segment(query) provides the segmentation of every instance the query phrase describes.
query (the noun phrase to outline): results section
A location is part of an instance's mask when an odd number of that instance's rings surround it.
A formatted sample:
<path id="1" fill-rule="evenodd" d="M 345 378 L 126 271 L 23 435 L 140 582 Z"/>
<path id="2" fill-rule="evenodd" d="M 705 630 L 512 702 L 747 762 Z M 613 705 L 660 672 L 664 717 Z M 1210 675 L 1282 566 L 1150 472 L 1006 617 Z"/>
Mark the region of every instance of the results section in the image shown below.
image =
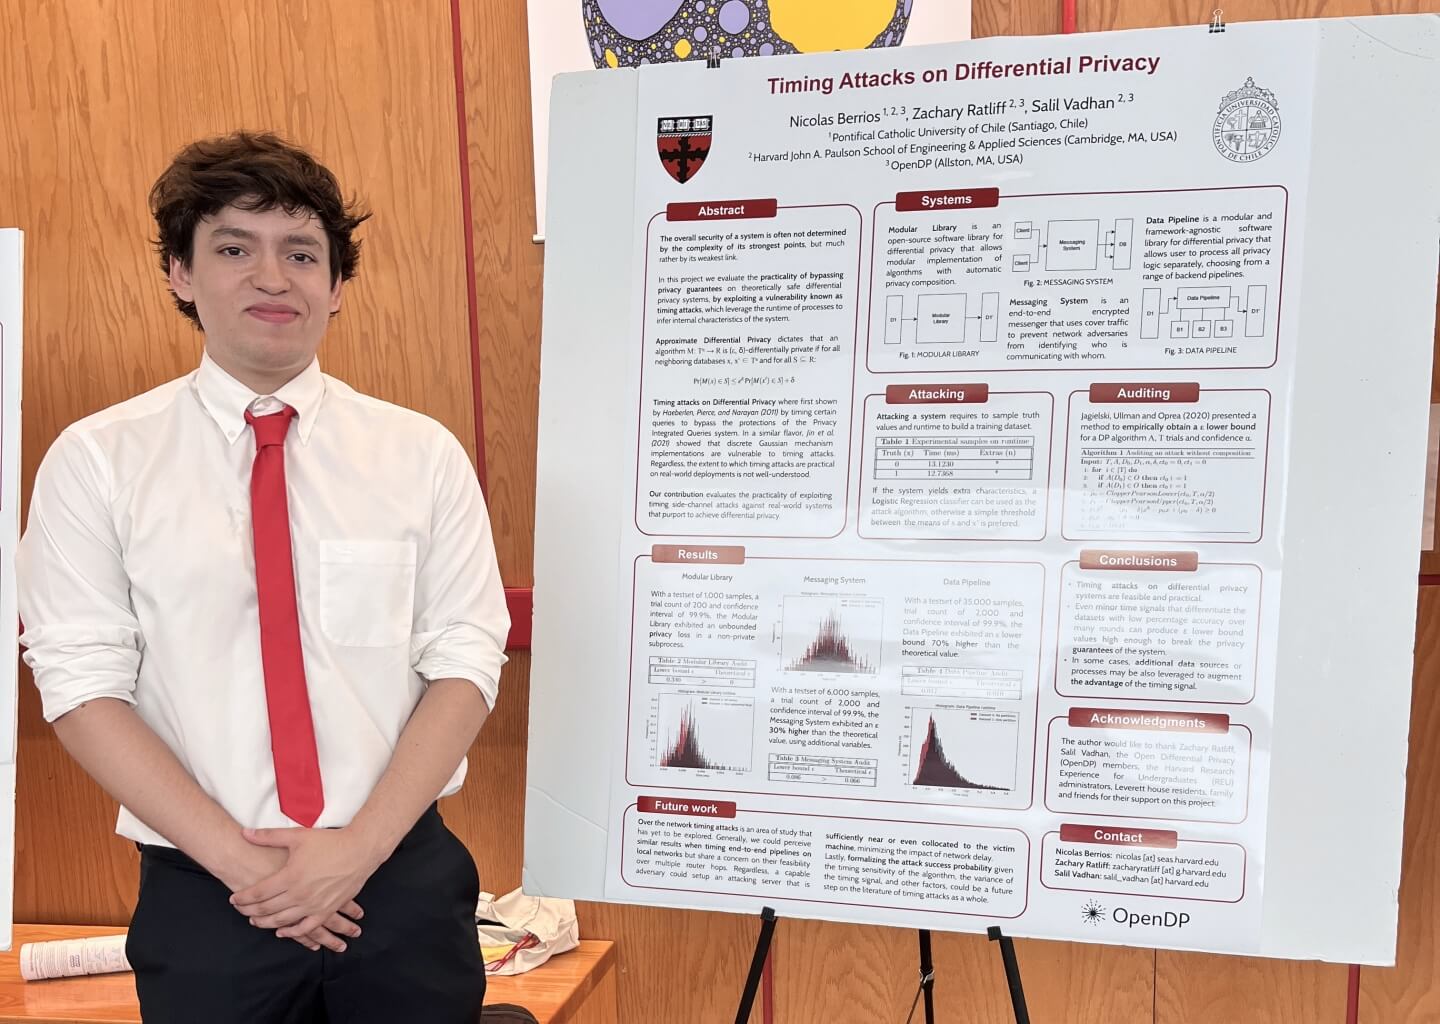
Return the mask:
<path id="1" fill-rule="evenodd" d="M 1024 562 L 748 557 L 739 549 L 658 545 L 635 564 L 626 781 L 633 785 L 751 793 L 804 798 L 825 796 L 981 808 L 1030 805 L 1045 583 L 1043 566 Z"/>

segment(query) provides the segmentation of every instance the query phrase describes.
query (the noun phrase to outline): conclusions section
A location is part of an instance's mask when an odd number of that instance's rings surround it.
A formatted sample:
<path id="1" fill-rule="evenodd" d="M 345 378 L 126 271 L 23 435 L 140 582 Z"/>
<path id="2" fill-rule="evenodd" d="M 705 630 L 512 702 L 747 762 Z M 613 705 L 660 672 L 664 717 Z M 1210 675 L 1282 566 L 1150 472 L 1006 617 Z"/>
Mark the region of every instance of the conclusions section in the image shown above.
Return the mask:
<path id="1" fill-rule="evenodd" d="M 829 537 L 842 531 L 846 517 L 859 279 L 860 213 L 852 206 L 778 207 L 773 199 L 673 205 L 650 221 L 647 236 L 636 509 L 637 528 L 652 535 Z"/>
<path id="2" fill-rule="evenodd" d="M 1259 646 L 1262 573 L 1257 565 L 1201 563 L 1194 551 L 1089 550 L 1061 570 L 1062 597 L 1055 687 L 1061 695 L 1110 699 L 1245 703 L 1254 697 Z"/>

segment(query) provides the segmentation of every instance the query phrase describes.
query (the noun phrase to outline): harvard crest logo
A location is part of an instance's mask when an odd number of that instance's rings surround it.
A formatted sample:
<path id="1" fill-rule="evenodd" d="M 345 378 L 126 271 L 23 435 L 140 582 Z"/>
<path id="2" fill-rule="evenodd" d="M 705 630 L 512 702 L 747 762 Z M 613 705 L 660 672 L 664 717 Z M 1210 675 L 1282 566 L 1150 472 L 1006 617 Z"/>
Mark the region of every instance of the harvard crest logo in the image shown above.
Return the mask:
<path id="1" fill-rule="evenodd" d="M 665 117 L 658 119 L 657 134 L 657 147 L 662 166 L 678 183 L 685 184 L 699 171 L 710 151 L 712 135 L 713 117 L 707 116 Z"/>
<path id="2" fill-rule="evenodd" d="M 1221 155 L 1234 162 L 1254 162 L 1272 151 L 1280 139 L 1281 121 L 1274 93 L 1256 86 L 1253 78 L 1247 78 L 1244 86 L 1227 94 L 1222 100 L 1212 133 L 1214 144 Z"/>

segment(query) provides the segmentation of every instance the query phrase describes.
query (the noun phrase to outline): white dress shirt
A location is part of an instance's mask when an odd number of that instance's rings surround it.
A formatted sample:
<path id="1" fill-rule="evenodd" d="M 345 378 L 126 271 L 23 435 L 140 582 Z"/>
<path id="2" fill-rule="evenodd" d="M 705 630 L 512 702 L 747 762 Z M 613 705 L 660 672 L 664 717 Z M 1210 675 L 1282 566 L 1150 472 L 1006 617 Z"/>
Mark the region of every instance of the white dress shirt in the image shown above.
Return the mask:
<path id="1" fill-rule="evenodd" d="M 129 701 L 207 793 L 244 827 L 293 827 L 277 801 L 261 658 L 249 491 L 255 440 L 243 414 L 274 412 L 282 402 L 298 410 L 284 445 L 301 641 L 324 790 L 324 809 L 315 827 L 345 826 L 369 797 L 429 680 L 457 677 L 473 682 L 493 707 L 509 624 L 486 508 L 472 465 L 457 439 L 429 417 L 362 395 L 311 365 L 272 396 L 258 396 L 206 357 L 195 372 L 73 424 L 55 441 L 38 471 L 17 563 L 23 638 L 48 722 L 97 697 Z M 122 806 L 116 832 L 144 843 L 171 845 Z M 467 767 L 462 761 L 440 796 L 459 789 Z"/>

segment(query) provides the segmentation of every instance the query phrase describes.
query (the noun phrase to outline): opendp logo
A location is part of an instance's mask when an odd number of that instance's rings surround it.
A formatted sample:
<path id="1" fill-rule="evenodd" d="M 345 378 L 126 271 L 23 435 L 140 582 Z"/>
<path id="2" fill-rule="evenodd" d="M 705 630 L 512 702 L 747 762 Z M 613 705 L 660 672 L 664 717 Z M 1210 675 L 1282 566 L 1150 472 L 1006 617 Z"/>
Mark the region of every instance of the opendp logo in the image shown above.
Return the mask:
<path id="1" fill-rule="evenodd" d="M 1130 929 L 1141 928 L 1170 929 L 1180 929 L 1185 927 L 1191 922 L 1191 915 L 1186 912 L 1167 911 L 1147 913 L 1134 911 L 1124 907 L 1118 907 L 1111 911 L 1105 906 L 1093 900 L 1089 900 L 1080 908 L 1081 918 L 1086 924 L 1097 927 L 1108 921 Z"/>
<path id="2" fill-rule="evenodd" d="M 1155 929 L 1182 929 L 1190 923 L 1191 915 L 1187 912 L 1166 911 L 1155 913 L 1142 913 L 1119 907 L 1112 912 L 1111 917 L 1117 924 L 1132 929 L 1138 928 Z"/>

